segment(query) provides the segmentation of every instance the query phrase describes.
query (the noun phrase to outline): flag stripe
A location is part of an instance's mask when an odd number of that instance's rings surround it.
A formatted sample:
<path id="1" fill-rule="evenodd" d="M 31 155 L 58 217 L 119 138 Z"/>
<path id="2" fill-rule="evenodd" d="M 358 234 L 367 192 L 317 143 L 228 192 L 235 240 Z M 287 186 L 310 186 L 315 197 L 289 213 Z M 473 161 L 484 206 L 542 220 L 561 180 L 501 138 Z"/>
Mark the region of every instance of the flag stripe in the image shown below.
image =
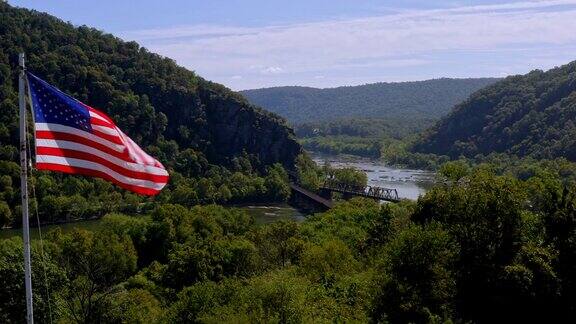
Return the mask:
<path id="1" fill-rule="evenodd" d="M 58 132 L 38 131 L 37 130 L 36 135 L 37 139 L 61 140 L 74 142 L 79 143 L 90 146 L 111 155 L 124 160 L 130 161 L 128 154 L 124 151 L 120 152 L 109 147 L 93 141 L 87 139 L 81 136 L 72 134 Z"/>
<path id="2" fill-rule="evenodd" d="M 168 174 L 165 169 L 159 167 L 134 163 L 132 161 L 123 159 L 92 147 L 80 143 L 64 140 L 42 139 L 37 139 L 37 148 L 57 148 L 90 153 L 120 166 L 140 172 L 145 172 L 157 175 L 166 175 Z"/>
<path id="3" fill-rule="evenodd" d="M 93 127 L 92 133 L 97 136 L 110 142 L 119 145 L 123 145 L 122 139 L 120 137 L 111 135 L 100 131 L 101 130 L 96 129 Z"/>
<path id="4" fill-rule="evenodd" d="M 153 189 L 159 190 L 163 187 L 165 183 L 158 183 L 151 181 L 127 177 L 120 174 L 103 165 L 93 162 L 79 159 L 46 155 L 37 155 L 37 163 L 57 164 L 67 166 L 92 170 L 105 173 L 109 176 L 120 182 L 128 185 Z"/>
<path id="5" fill-rule="evenodd" d="M 81 141 L 86 140 L 100 144 L 118 152 L 122 152 L 125 150 L 125 146 L 111 142 L 107 140 L 95 135 L 75 128 L 57 124 L 36 123 L 36 130 L 37 136 L 40 132 L 40 135 L 48 133 L 55 133 L 68 134 L 73 136 L 77 136 Z"/>
<path id="6" fill-rule="evenodd" d="M 53 163 L 37 162 L 36 166 L 38 170 L 48 170 L 61 172 L 73 174 L 77 174 L 89 176 L 102 178 L 109 181 L 114 183 L 120 187 L 140 194 L 147 195 L 156 195 L 162 188 L 155 189 L 137 186 L 128 184 L 121 182 L 104 172 L 96 170 L 90 169 L 85 168 Z"/>
<path id="7" fill-rule="evenodd" d="M 99 119 L 91 115 L 91 117 L 90 121 L 92 125 L 96 125 L 103 126 L 107 127 L 114 128 L 114 125 L 110 123 L 103 119 Z"/>
<path id="8" fill-rule="evenodd" d="M 92 125 L 92 129 L 108 135 L 113 136 L 117 138 L 119 138 L 119 134 L 117 130 L 114 128 L 107 126 L 96 125 Z"/>
<path id="9" fill-rule="evenodd" d="M 100 164 L 126 177 L 157 182 L 167 182 L 169 178 L 165 175 L 157 175 L 152 173 L 148 173 L 135 169 L 124 167 L 107 160 L 99 156 L 85 152 L 67 149 L 46 147 L 39 146 L 37 149 L 37 154 L 40 155 L 79 159 Z"/>
<path id="10" fill-rule="evenodd" d="M 109 117 L 105 114 L 91 107 L 87 106 L 86 107 L 89 111 L 90 116 L 96 118 L 103 120 L 109 123 L 110 124 L 115 125 L 111 118 Z"/>

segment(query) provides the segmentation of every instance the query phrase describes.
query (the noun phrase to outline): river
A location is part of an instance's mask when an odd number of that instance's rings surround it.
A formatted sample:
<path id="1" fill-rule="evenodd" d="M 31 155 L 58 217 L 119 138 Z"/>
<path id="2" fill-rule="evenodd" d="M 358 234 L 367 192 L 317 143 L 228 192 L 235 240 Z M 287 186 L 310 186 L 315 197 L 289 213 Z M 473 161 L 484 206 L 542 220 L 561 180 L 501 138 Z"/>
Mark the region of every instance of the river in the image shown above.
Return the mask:
<path id="1" fill-rule="evenodd" d="M 433 186 L 434 182 L 435 174 L 429 171 L 400 168 L 388 166 L 382 161 L 349 156 L 336 156 L 312 155 L 313 160 L 318 164 L 323 165 L 327 160 L 333 168 L 340 168 L 351 167 L 366 172 L 368 179 L 368 185 L 388 188 L 397 189 L 399 197 L 413 200 L 417 199 Z"/>

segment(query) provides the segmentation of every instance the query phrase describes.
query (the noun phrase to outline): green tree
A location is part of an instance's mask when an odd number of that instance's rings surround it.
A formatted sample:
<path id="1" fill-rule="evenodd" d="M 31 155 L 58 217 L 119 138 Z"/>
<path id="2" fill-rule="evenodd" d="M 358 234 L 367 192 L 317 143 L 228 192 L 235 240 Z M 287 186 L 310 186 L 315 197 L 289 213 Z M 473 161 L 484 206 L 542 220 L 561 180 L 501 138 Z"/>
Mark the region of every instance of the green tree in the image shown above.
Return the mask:
<path id="1" fill-rule="evenodd" d="M 13 218 L 12 215 L 10 208 L 6 202 L 2 201 L 0 201 L 0 224 L 3 225 L 7 225 L 11 224 Z"/>
<path id="2" fill-rule="evenodd" d="M 302 253 L 301 259 L 299 263 L 302 273 L 309 277 L 313 280 L 327 282 L 334 280 L 336 276 L 347 275 L 353 272 L 358 265 L 347 245 L 338 240 L 324 241 L 321 245 L 310 245 L 306 247 Z"/>
<path id="3" fill-rule="evenodd" d="M 26 309 L 24 282 L 23 244 L 20 236 L 0 241 L 0 284 L 2 288 L 0 292 L 0 313 L 0 323 L 21 323 L 25 321 Z M 32 267 L 32 284 L 35 288 L 33 297 L 34 309 L 34 319 L 39 322 L 48 322 L 59 317 L 60 313 L 58 308 L 59 292 L 67 284 L 67 277 L 53 256 L 53 252 L 49 246 L 43 246 L 43 252 L 34 241 L 31 247 Z"/>
<path id="4" fill-rule="evenodd" d="M 288 175 L 284 168 L 279 164 L 274 164 L 272 167 L 268 168 L 268 173 L 265 178 L 264 182 L 266 187 L 267 195 L 271 200 L 276 201 L 287 201 L 290 195 L 290 189 Z"/>
<path id="5" fill-rule="evenodd" d="M 463 316 L 475 318 L 488 315 L 483 311 L 484 307 L 498 307 L 496 296 L 498 292 L 497 282 L 503 267 L 511 264 L 521 247 L 523 239 L 522 234 L 523 207 L 526 200 L 524 192 L 518 181 L 508 176 L 496 176 L 485 170 L 477 170 L 469 178 L 467 182 L 450 186 L 438 186 L 419 199 L 413 218 L 416 222 L 425 223 L 433 221 L 441 223 L 460 245 L 460 253 L 457 265 L 458 271 L 458 298 Z"/>
<path id="6" fill-rule="evenodd" d="M 64 288 L 62 301 L 65 317 L 69 320 L 81 323 L 92 322 L 98 322 L 102 320 L 104 304 L 109 296 L 114 291 L 113 287 L 131 276 L 136 271 L 137 256 L 132 242 L 128 236 L 119 236 L 110 232 L 98 232 L 94 233 L 80 230 L 76 230 L 66 235 L 54 234 L 51 238 L 58 248 L 58 264 L 63 268 L 70 283 Z"/>
<path id="7" fill-rule="evenodd" d="M 299 258 L 303 248 L 303 243 L 300 237 L 298 224 L 293 221 L 280 220 L 269 225 L 262 230 L 255 233 L 253 239 L 256 243 L 262 256 L 265 261 L 277 266 L 284 266 L 288 264 L 293 263 Z"/>
<path id="8" fill-rule="evenodd" d="M 377 291 L 373 305 L 372 317 L 375 322 L 386 321 L 397 323 L 421 323 L 431 321 L 431 317 L 436 316 L 447 319 L 455 315 L 454 308 L 456 291 L 455 262 L 458 256 L 458 246 L 447 232 L 435 223 L 425 226 L 413 226 L 401 232 L 385 246 L 381 274 L 376 278 Z"/>
<path id="9" fill-rule="evenodd" d="M 471 171 L 470 167 L 468 165 L 465 161 L 459 160 L 457 161 L 453 161 L 447 162 L 441 165 L 438 171 L 439 174 L 449 180 L 454 181 L 458 181 L 464 177 L 469 175 Z"/>
<path id="10" fill-rule="evenodd" d="M 139 323 L 143 324 L 150 323 L 159 323 L 164 314 L 161 303 L 148 291 L 140 289 L 131 289 L 129 290 L 120 290 L 106 297 L 106 301 L 102 303 L 103 307 L 102 312 L 102 322 L 107 323 Z"/>
<path id="11" fill-rule="evenodd" d="M 335 169 L 331 170 L 331 177 L 337 182 L 356 187 L 363 187 L 367 185 L 367 176 L 365 172 L 357 170 L 353 168 L 344 168 L 340 169 Z"/>
<path id="12" fill-rule="evenodd" d="M 562 283 L 562 305 L 561 310 L 565 316 L 571 316 L 576 314 L 576 307 L 572 302 L 576 296 L 576 192 L 576 188 L 565 188 L 561 196 L 556 200 L 556 204 L 545 216 L 544 220 L 547 236 L 547 242 L 557 250 L 558 254 L 556 265 L 558 275 Z"/>

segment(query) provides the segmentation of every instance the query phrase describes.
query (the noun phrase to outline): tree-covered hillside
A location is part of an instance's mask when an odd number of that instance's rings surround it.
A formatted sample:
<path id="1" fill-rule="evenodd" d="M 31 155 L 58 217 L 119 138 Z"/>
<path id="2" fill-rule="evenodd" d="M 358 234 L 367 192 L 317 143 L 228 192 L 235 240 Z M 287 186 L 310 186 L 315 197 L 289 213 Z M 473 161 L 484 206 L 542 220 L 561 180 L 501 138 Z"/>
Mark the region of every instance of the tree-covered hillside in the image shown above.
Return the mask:
<path id="1" fill-rule="evenodd" d="M 380 83 L 355 86 L 321 89 L 305 87 L 279 87 L 249 90 L 240 92 L 252 103 L 261 106 L 284 117 L 290 122 L 294 124 L 332 120 L 347 118 L 388 118 L 406 120 L 416 120 L 433 118 L 437 119 L 447 114 L 452 107 L 465 99 L 475 91 L 499 80 L 492 78 L 466 79 L 453 79 L 443 78 L 425 81 L 392 83 Z"/>
<path id="2" fill-rule="evenodd" d="M 3 135 L 2 142 L 14 143 L 14 121 L 16 117 L 16 79 L 17 52 L 26 52 L 28 68 L 39 76 L 88 104 L 103 110 L 115 119 L 118 125 L 145 146 L 173 139 L 180 147 L 191 147 L 206 154 L 209 160 L 220 163 L 225 162 L 247 150 L 247 154 L 254 154 L 265 164 L 282 161 L 291 164 L 299 150 L 298 145 L 292 140 L 291 131 L 284 126 L 280 118 L 255 108 L 246 102 L 242 97 L 222 86 L 205 80 L 194 73 L 176 65 L 174 61 L 149 52 L 134 42 L 124 42 L 113 36 L 85 26 L 76 28 L 49 15 L 23 9 L 13 9 L 8 4 L 0 3 L 0 73 L 2 112 Z"/>
<path id="3" fill-rule="evenodd" d="M 78 99 L 109 114 L 121 128 L 147 151 L 157 158 L 171 171 L 171 183 L 161 194 L 161 201 L 176 201 L 188 205 L 196 203 L 238 201 L 276 197 L 275 184 L 283 178 L 279 167 L 270 168 L 275 162 L 291 169 L 301 149 L 292 132 L 280 117 L 252 106 L 243 97 L 221 85 L 206 81 L 194 73 L 176 65 L 174 61 L 149 52 L 134 42 L 125 42 L 113 36 L 85 26 L 75 27 L 47 14 L 12 7 L 0 0 L 0 226 L 11 223 L 13 216 L 18 214 L 19 195 L 18 134 L 18 53 L 25 52 L 27 56 L 27 66 L 30 71 Z M 129 201 L 138 206 L 138 199 L 103 182 L 43 172 L 31 179 L 38 189 L 38 204 L 51 220 L 61 218 L 70 219 L 72 210 L 94 216 L 94 211 L 87 212 L 87 207 L 101 206 L 106 208 Z M 270 170 L 277 170 L 269 181 L 261 177 Z"/>
<path id="4" fill-rule="evenodd" d="M 576 162 L 576 61 L 546 72 L 535 70 L 525 75 L 511 76 L 476 93 L 455 108 L 453 112 L 428 131 L 414 147 L 415 151 L 448 155 L 454 158 L 463 155 L 471 158 L 478 154 L 487 155 L 495 151 L 520 156 L 529 156 L 537 158 L 550 158 L 563 157 Z"/>

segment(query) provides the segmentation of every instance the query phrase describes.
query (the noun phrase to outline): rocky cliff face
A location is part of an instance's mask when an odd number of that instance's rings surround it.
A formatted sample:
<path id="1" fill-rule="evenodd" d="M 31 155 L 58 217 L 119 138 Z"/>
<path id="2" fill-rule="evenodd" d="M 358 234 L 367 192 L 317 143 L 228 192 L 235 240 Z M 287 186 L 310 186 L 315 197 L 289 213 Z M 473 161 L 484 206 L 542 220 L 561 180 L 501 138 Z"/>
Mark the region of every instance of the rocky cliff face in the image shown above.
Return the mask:
<path id="1" fill-rule="evenodd" d="M 300 145 L 296 142 L 293 130 L 286 125 L 285 121 L 275 115 L 256 108 L 241 100 L 229 97 L 223 97 L 213 90 L 201 91 L 202 102 L 207 102 L 206 111 L 210 136 L 214 150 L 217 156 L 237 156 L 245 152 L 257 156 L 263 165 L 269 165 L 273 163 L 280 162 L 289 168 L 293 167 L 295 157 L 303 151 Z"/>

